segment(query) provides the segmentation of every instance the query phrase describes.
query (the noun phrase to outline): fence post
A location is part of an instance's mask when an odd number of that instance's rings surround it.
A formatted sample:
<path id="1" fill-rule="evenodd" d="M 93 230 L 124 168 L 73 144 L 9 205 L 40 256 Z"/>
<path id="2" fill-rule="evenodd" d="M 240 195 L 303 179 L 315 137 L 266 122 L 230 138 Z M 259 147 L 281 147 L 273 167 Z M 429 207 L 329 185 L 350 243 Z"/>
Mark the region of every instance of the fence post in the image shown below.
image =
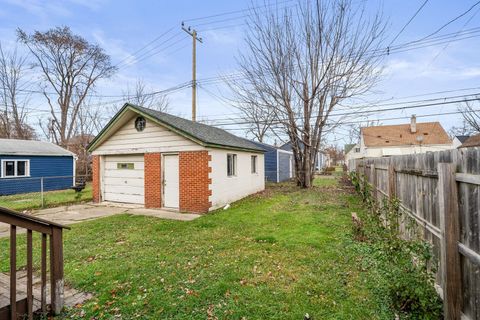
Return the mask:
<path id="1" fill-rule="evenodd" d="M 41 206 L 43 209 L 44 205 L 44 184 L 43 177 L 40 178 L 41 188 Z"/>
<path id="2" fill-rule="evenodd" d="M 396 174 L 394 166 L 391 159 L 390 160 L 388 167 L 388 195 L 390 200 L 393 200 L 396 196 Z"/>
<path id="3" fill-rule="evenodd" d="M 372 189 L 372 196 L 375 204 L 377 201 L 377 183 L 375 167 L 374 163 L 372 163 L 370 167 L 370 177 Z"/>
<path id="4" fill-rule="evenodd" d="M 367 162 L 365 161 L 363 161 L 363 174 L 362 172 L 363 180 L 363 189 L 365 193 L 367 189 L 367 184 L 369 183 L 367 177 L 366 172 L 367 168 L 366 165 L 367 167 Z"/>
<path id="5" fill-rule="evenodd" d="M 458 194 L 456 179 L 456 169 L 455 164 L 449 163 L 438 163 L 438 181 L 439 203 L 440 225 L 442 234 L 441 245 L 441 261 L 443 268 L 442 277 L 444 308 L 444 319 L 453 320 L 461 319 L 462 301 L 461 278 L 460 254 L 458 249 L 459 229 Z"/>
<path id="6" fill-rule="evenodd" d="M 64 299 L 64 279 L 63 256 L 62 228 L 52 227 L 52 234 L 50 237 L 50 251 L 51 295 L 51 308 L 53 315 L 59 315 L 63 307 Z"/>

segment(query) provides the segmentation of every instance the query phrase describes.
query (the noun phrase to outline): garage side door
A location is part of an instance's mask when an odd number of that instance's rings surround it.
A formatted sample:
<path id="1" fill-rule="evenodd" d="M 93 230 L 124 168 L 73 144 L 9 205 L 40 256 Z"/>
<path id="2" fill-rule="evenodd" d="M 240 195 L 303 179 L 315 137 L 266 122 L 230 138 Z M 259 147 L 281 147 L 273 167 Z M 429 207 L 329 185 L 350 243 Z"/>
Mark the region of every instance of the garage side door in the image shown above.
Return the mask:
<path id="1" fill-rule="evenodd" d="M 108 201 L 140 204 L 144 204 L 144 155 L 126 155 L 124 156 L 106 156 L 105 160 L 104 179 L 103 183 L 104 189 L 104 200 Z"/>

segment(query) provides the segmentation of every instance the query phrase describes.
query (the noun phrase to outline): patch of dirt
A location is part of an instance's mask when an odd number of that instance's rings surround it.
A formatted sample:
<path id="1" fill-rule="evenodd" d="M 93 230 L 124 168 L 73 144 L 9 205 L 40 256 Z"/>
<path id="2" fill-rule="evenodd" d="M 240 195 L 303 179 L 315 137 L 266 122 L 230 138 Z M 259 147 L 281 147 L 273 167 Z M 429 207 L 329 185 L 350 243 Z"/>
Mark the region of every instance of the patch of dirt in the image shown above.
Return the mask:
<path id="1" fill-rule="evenodd" d="M 261 191 L 256 193 L 252 195 L 251 194 L 251 198 L 260 198 L 258 199 L 268 198 L 272 196 L 274 191 L 273 190 L 272 188 L 268 188 L 268 187 Z"/>
<path id="2" fill-rule="evenodd" d="M 339 183 L 342 189 L 346 192 L 351 193 L 355 193 L 355 189 L 350 179 L 347 174 L 345 174 L 341 176 L 339 180 Z"/>

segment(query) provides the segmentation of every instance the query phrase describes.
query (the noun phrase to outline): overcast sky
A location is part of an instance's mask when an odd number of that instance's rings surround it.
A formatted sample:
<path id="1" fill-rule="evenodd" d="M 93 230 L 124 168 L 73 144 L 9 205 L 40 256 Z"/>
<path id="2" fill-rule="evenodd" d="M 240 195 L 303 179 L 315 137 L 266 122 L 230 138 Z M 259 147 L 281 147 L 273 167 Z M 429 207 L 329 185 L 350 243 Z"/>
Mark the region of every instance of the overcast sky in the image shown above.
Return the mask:
<path id="1" fill-rule="evenodd" d="M 4 47 L 12 47 L 15 43 L 15 30 L 20 27 L 30 33 L 35 30 L 44 31 L 52 27 L 65 25 L 72 28 L 73 32 L 101 45 L 121 69 L 114 78 L 104 81 L 96 88 L 99 95 L 121 95 L 128 85 L 132 85 L 138 79 L 143 79 L 151 90 L 164 90 L 191 79 L 191 39 L 180 29 L 182 21 L 197 28 L 204 42 L 197 47 L 197 77 L 200 81 L 198 96 L 198 117 L 207 119 L 224 118 L 235 113 L 235 109 L 221 99 L 225 92 L 221 84 L 206 83 L 202 85 L 201 79 L 232 73 L 236 71 L 235 54 L 243 48 L 244 20 L 245 12 L 222 14 L 245 9 L 253 2 L 247 1 L 188 1 L 184 0 L 168 1 L 64 0 L 40 1 L 0 0 L 0 41 Z M 477 56 L 480 49 L 477 33 L 473 30 L 460 41 L 445 41 L 441 44 L 389 55 L 385 60 L 385 72 L 374 94 L 365 97 L 366 102 L 390 99 L 387 103 L 469 94 L 480 92 L 480 61 Z M 452 1 L 448 0 L 430 0 L 395 41 L 395 46 L 419 39 L 428 35 L 475 4 L 473 0 Z M 391 0 L 385 1 L 371 0 L 366 3 L 372 11 L 380 8 L 388 20 L 388 38 L 393 39 L 425 0 Z M 370 114 L 370 119 L 377 119 L 448 112 L 456 110 L 456 105 L 438 106 Z M 440 35 L 466 31 L 480 26 L 480 4 L 463 17 L 452 23 L 438 33 Z M 190 117 L 191 91 L 188 87 L 169 96 L 172 113 Z M 440 121 L 447 130 L 453 125 L 459 125 L 460 115 L 448 115 L 431 117 L 420 117 L 419 121 Z M 33 97 L 31 107 L 36 110 L 48 110 L 41 97 Z M 345 129 L 339 129 L 331 139 L 343 143 Z M 46 113 L 40 111 L 31 115 L 31 123 L 37 123 L 39 118 L 46 118 Z M 384 124 L 404 123 L 409 120 L 383 120 Z M 136 52 L 164 33 L 165 35 L 140 52 Z M 280 6 L 292 5 L 293 1 L 279 0 Z M 197 20 L 188 20 L 217 14 L 223 15 Z M 241 130 L 231 130 L 237 134 L 244 135 Z M 441 91 L 453 91 L 447 93 L 429 94 Z M 119 98 L 102 98 L 107 101 Z M 456 40 L 462 37 L 459 33 Z"/>

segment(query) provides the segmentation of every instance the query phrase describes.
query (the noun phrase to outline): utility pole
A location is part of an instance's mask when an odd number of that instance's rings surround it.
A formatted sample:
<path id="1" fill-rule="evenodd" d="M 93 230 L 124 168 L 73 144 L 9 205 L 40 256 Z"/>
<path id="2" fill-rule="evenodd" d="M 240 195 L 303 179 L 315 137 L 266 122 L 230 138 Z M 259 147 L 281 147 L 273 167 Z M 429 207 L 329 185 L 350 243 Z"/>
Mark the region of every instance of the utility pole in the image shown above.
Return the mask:
<path id="1" fill-rule="evenodd" d="M 189 26 L 190 27 L 186 28 L 183 22 L 182 21 L 182 28 L 185 32 L 191 36 L 192 36 L 193 43 L 192 52 L 192 121 L 196 122 L 196 85 L 197 87 L 196 78 L 196 40 L 203 44 L 203 42 L 202 38 L 197 37 L 197 31 Z"/>

